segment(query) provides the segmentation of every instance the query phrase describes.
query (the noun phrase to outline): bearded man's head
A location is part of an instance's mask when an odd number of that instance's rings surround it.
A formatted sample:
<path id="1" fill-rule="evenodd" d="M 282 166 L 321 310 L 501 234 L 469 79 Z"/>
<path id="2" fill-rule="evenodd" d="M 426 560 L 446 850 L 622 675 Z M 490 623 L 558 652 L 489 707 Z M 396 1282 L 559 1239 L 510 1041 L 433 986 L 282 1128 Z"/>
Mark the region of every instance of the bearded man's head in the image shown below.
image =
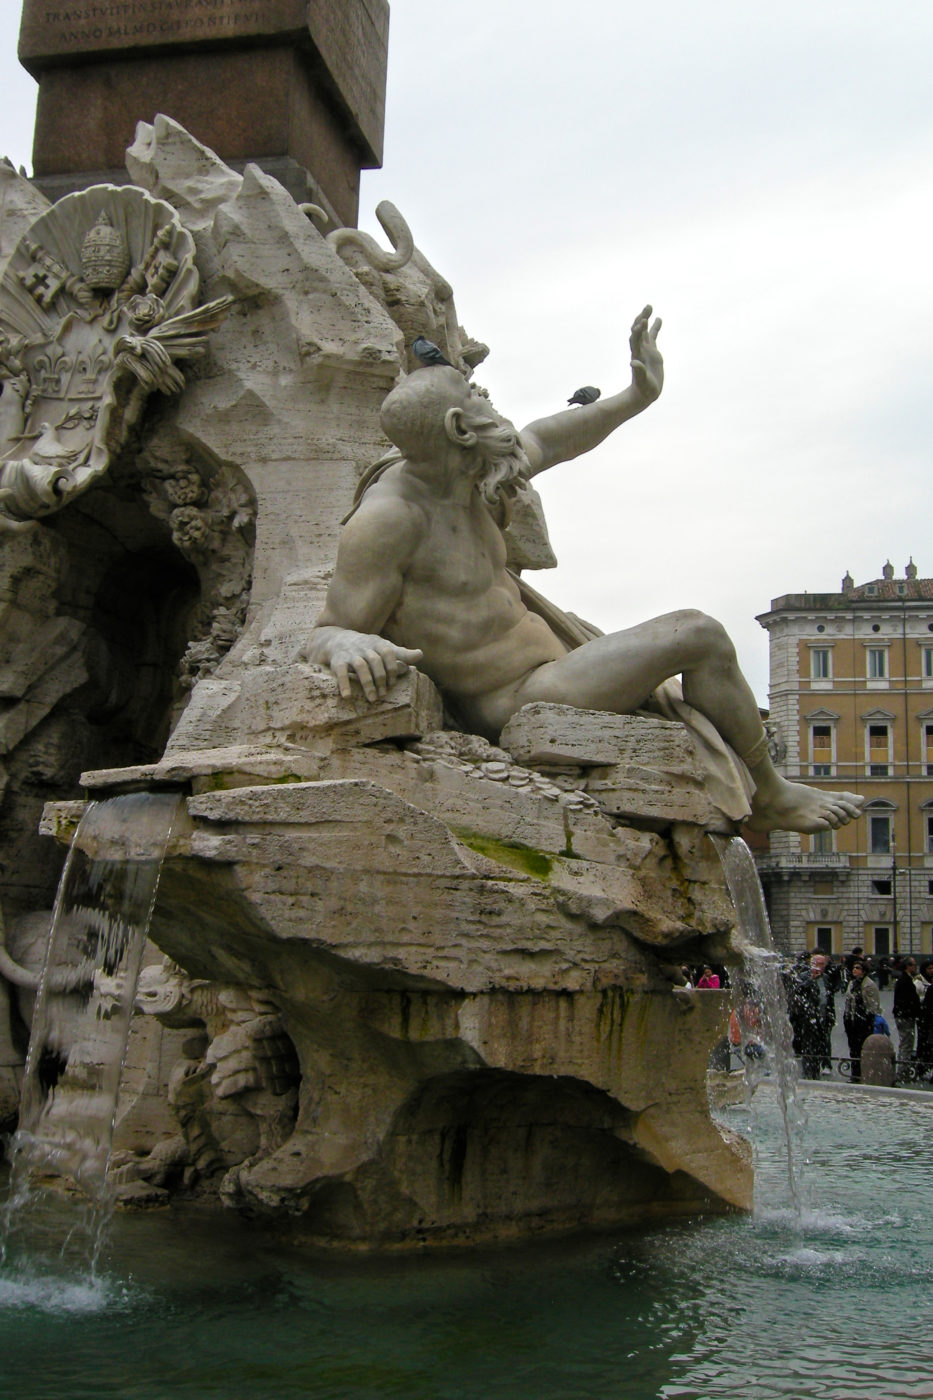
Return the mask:
<path id="1" fill-rule="evenodd" d="M 496 413 L 489 401 L 470 386 L 458 371 L 449 367 L 431 367 L 410 373 L 387 397 L 381 411 L 382 430 L 407 459 L 421 462 L 445 458 L 452 442 L 463 451 L 465 468 L 474 477 L 477 490 L 490 507 L 505 504 L 515 491 L 515 483 L 528 470 L 528 462 L 513 424 Z"/>

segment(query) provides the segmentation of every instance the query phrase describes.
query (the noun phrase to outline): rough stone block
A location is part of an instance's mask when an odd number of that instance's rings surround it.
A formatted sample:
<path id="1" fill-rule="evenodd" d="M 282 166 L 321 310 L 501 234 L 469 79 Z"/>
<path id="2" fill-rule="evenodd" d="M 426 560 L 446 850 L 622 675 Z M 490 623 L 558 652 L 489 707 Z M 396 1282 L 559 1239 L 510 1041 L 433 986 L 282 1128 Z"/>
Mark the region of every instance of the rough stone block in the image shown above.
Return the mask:
<path id="1" fill-rule="evenodd" d="M 50 203 L 31 183 L 17 172 L 11 164 L 0 161 L 0 206 L 2 213 L 0 220 L 0 259 L 8 258 L 20 238 L 37 218 L 47 211 Z"/>
<path id="2" fill-rule="evenodd" d="M 617 715 L 604 712 L 579 710 L 569 706 L 538 703 L 523 707 L 506 725 L 499 742 L 519 761 L 534 767 L 573 765 L 589 769 L 585 788 L 606 813 L 622 819 L 664 825 L 676 822 L 720 828 L 722 819 L 707 795 L 703 775 L 688 733 L 679 723 L 640 715 Z"/>
<path id="3" fill-rule="evenodd" d="M 520 762 L 534 766 L 571 764 L 598 767 L 619 764 L 700 777 L 692 746 L 683 726 L 670 721 L 635 715 L 618 715 L 600 711 L 581 710 L 571 706 L 535 702 L 520 709 L 505 727 L 499 742 Z"/>
<path id="4" fill-rule="evenodd" d="M 429 874 L 436 879 L 467 874 L 470 868 L 460 855 L 449 831 L 440 821 L 374 784 L 359 782 L 319 782 L 232 789 L 195 796 L 188 800 L 189 815 L 213 824 L 242 826 L 248 831 L 256 827 L 299 827 L 301 845 L 308 844 L 318 865 L 371 872 L 386 869 L 400 873 Z M 239 839 L 243 854 L 248 854 L 250 837 Z"/>
<path id="5" fill-rule="evenodd" d="M 87 803 L 81 800 L 48 801 L 44 806 L 39 826 L 39 835 L 49 836 L 63 844 L 69 844 L 86 809 Z"/>
<path id="6" fill-rule="evenodd" d="M 604 811 L 620 819 L 666 825 L 676 822 L 720 829 L 723 819 L 711 802 L 701 784 L 685 776 L 637 766 L 614 765 L 610 768 L 594 770 L 587 781 L 586 790 L 597 800 Z"/>
<path id="7" fill-rule="evenodd" d="M 199 227 L 209 222 L 217 206 L 236 198 L 243 179 L 233 171 L 208 147 L 199 142 L 180 124 L 163 114 L 157 114 L 152 124 L 139 122 L 136 127 L 134 143 L 126 150 L 126 167 L 132 181 L 158 198 L 166 199 L 185 216 L 186 227 Z"/>
<path id="8" fill-rule="evenodd" d="M 417 737 L 441 727 L 443 710 L 438 691 L 425 676 L 412 670 L 397 681 L 384 700 L 373 705 L 358 691 L 347 701 L 340 697 L 332 674 L 311 665 L 297 664 L 285 668 L 259 664 L 228 681 L 215 678 L 200 682 L 166 749 L 166 760 L 177 760 L 183 752 L 241 744 L 284 743 L 323 752 L 340 747 Z"/>

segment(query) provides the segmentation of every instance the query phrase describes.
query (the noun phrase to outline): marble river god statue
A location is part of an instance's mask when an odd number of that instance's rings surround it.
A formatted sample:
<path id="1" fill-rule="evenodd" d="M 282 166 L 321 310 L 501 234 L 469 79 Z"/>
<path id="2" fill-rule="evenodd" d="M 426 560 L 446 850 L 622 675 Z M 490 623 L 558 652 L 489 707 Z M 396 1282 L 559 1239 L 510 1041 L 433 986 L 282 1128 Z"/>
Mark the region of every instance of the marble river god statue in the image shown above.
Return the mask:
<path id="1" fill-rule="evenodd" d="M 345 698 L 355 677 L 369 700 L 377 701 L 405 668 L 416 665 L 431 677 L 464 727 L 495 742 L 509 719 L 525 705 L 542 702 L 626 715 L 649 705 L 657 689 L 679 672 L 683 678 L 683 701 L 707 720 L 738 756 L 750 776 L 751 824 L 757 829 L 809 832 L 838 827 L 858 816 L 863 799 L 848 792 L 830 793 L 782 778 L 774 767 L 754 696 L 739 669 L 733 646 L 720 623 L 696 611 L 680 610 L 608 636 L 567 639 L 523 597 L 520 582 L 508 571 L 501 528 L 518 486 L 530 477 L 588 451 L 660 396 L 664 363 L 657 346 L 660 318 L 650 325 L 650 305 L 636 318 L 631 333 L 632 382 L 622 393 L 535 421 L 518 433 L 452 365 L 439 364 L 417 370 L 390 393 L 382 408 L 382 427 L 400 454 L 368 482 L 342 533 L 334 579 L 308 648 L 309 659 L 329 665 Z"/>
<path id="2" fill-rule="evenodd" d="M 555 564 L 532 477 L 589 450 L 659 396 L 664 372 L 649 308 L 635 319 L 629 387 L 516 430 L 470 382 L 489 350 L 461 326 L 452 290 L 391 204 L 376 211 L 392 250 L 356 229 L 321 230 L 320 216 L 258 167 L 234 171 L 163 115 L 126 152 L 130 186 L 98 186 L 54 204 L 0 161 L 0 1127 L 13 1128 L 37 973 L 65 845 L 98 858 L 87 800 L 170 789 L 180 797 L 154 907 L 117 1113 L 112 1178 L 123 1206 L 162 1205 L 175 1195 L 271 1216 L 297 1239 L 339 1247 L 462 1244 L 749 1206 L 752 1170 L 745 1144 L 711 1120 L 705 1082 L 710 1051 L 724 1033 L 728 994 L 685 989 L 682 962 L 737 961 L 736 917 L 709 832 L 732 834 L 750 814 L 760 826 L 819 831 L 855 817 L 859 800 L 790 783 L 771 764 L 756 706 L 719 624 L 685 610 L 606 637 L 535 592 L 527 573 Z M 424 364 L 420 337 L 437 345 L 439 363 Z"/>

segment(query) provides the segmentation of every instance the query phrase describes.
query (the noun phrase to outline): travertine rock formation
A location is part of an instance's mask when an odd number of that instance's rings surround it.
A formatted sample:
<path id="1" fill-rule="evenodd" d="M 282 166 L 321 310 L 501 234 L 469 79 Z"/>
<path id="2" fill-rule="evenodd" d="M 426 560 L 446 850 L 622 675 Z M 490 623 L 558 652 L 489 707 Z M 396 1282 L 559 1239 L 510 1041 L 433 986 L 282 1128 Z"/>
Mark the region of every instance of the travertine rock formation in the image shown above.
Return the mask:
<path id="1" fill-rule="evenodd" d="M 3 901 L 8 923 L 52 904 L 56 845 L 33 836 L 46 797 L 45 832 L 65 840 L 74 827 L 79 778 L 95 799 L 128 787 L 174 785 L 187 792 L 186 818 L 170 844 L 151 935 L 176 968 L 146 975 L 118 1135 L 117 1179 L 129 1197 L 148 1202 L 181 1188 L 289 1219 L 306 1238 L 343 1245 L 465 1241 L 749 1204 L 750 1178 L 745 1152 L 710 1123 L 704 1090 L 708 1051 L 722 1030 L 724 998 L 678 988 L 674 959 L 727 955 L 733 916 L 705 827 L 723 824 L 707 798 L 689 737 L 678 723 L 533 706 L 515 716 L 499 747 L 451 728 L 432 683 L 411 672 L 378 704 L 338 697 L 333 677 L 300 656 L 332 571 L 338 532 L 361 476 L 389 447 L 378 428 L 378 406 L 407 361 L 408 321 L 422 307 L 447 348 L 471 366 L 483 350 L 460 330 L 447 286 L 422 256 L 382 269 L 353 239 L 325 238 L 277 182 L 253 168 L 237 176 L 162 117 L 129 152 L 132 179 L 174 210 L 193 238 L 202 298 L 235 300 L 180 397 L 151 402 L 137 434 L 95 486 L 49 522 L 0 523 L 9 578 L 3 598 L 13 657 L 6 669 Z M 548 562 L 531 504 L 513 560 Z M 10 177 L 26 210 L 28 187 Z"/>

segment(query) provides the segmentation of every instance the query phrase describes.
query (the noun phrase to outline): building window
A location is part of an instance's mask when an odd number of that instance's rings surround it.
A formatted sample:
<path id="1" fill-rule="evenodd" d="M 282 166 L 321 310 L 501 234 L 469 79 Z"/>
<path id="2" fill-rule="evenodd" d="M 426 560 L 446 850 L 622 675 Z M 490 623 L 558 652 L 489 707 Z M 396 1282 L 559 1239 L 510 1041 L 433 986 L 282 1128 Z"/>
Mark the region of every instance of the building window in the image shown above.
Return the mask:
<path id="1" fill-rule="evenodd" d="M 832 926 L 817 926 L 815 932 L 815 943 L 816 949 L 822 952 L 830 954 L 833 952 L 833 930 Z"/>
<path id="2" fill-rule="evenodd" d="M 813 833 L 810 838 L 810 849 L 812 854 L 833 854 L 835 847 L 835 832 L 829 828 Z"/>
<path id="3" fill-rule="evenodd" d="M 866 675 L 869 680 L 886 680 L 888 676 L 888 648 L 868 647 L 867 652 L 867 666 Z"/>
<path id="4" fill-rule="evenodd" d="M 926 776 L 933 776 L 933 724 L 929 723 L 924 723 L 923 728 L 923 758 L 924 772 Z"/>
<path id="5" fill-rule="evenodd" d="M 826 723 L 813 723 L 810 728 L 811 760 L 811 771 L 813 777 L 831 777 L 833 772 L 833 725 Z"/>
<path id="6" fill-rule="evenodd" d="M 890 897 L 892 893 L 892 881 L 889 879 L 873 879 L 871 882 L 873 893 L 885 897 Z"/>
<path id="7" fill-rule="evenodd" d="M 891 931 L 890 926 L 872 926 L 872 953 L 877 957 L 890 955 L 891 950 Z"/>
<path id="8" fill-rule="evenodd" d="M 889 777 L 891 773 L 891 725 L 886 722 L 878 722 L 867 725 L 866 743 L 867 751 L 866 758 L 868 775 L 872 777 Z"/>
<path id="9" fill-rule="evenodd" d="M 891 854 L 892 847 L 891 828 L 891 815 L 870 813 L 869 818 L 869 850 L 872 855 L 884 855 Z"/>
<path id="10" fill-rule="evenodd" d="M 826 681 L 832 678 L 831 651 L 827 648 L 811 648 L 810 655 L 810 675 L 812 680 L 819 681 Z M 930 652 L 933 653 L 933 648 L 929 648 Z"/>
<path id="11" fill-rule="evenodd" d="M 926 847 L 927 853 L 933 854 L 933 815 L 927 812 L 926 819 Z M 930 882 L 929 889 L 929 893 L 933 894 L 933 882 Z"/>
<path id="12" fill-rule="evenodd" d="M 933 681 L 933 647 L 927 646 L 922 647 L 922 678 L 926 681 Z"/>

